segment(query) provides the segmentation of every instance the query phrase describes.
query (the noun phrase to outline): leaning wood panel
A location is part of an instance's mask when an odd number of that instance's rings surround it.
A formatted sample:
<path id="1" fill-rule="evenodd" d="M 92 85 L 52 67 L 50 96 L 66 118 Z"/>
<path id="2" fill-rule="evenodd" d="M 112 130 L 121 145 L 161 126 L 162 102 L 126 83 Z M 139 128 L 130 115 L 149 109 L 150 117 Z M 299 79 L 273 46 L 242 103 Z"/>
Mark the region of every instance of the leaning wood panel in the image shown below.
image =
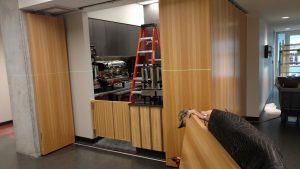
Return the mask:
<path id="1" fill-rule="evenodd" d="M 65 34 L 64 23 L 63 19 L 48 16 L 44 16 L 31 14 L 27 14 L 26 16 L 28 35 L 29 47 L 33 78 L 34 85 L 35 101 L 40 137 L 41 154 L 44 155 L 59 149 L 67 145 L 74 143 L 74 130 L 72 106 L 69 76 Z"/>
<path id="2" fill-rule="evenodd" d="M 129 141 L 131 140 L 130 135 L 130 122 L 129 106 L 129 102 L 113 102 L 113 109 L 114 121 L 115 139 L 127 141 Z"/>
<path id="3" fill-rule="evenodd" d="M 151 135 L 151 130 L 150 113 L 150 107 L 146 106 L 141 106 L 140 109 L 140 120 L 141 132 L 142 148 L 146 149 L 150 149 L 152 148 Z"/>
<path id="4" fill-rule="evenodd" d="M 151 115 L 151 130 L 152 150 L 159 151 L 163 151 L 163 138 L 162 120 L 162 116 L 161 111 L 162 111 L 160 107 L 150 107 Z"/>
<path id="5" fill-rule="evenodd" d="M 210 81 L 211 67 L 210 29 L 209 0 L 162 0 L 160 3 L 160 29 L 163 75 L 163 81 L 164 89 L 163 93 L 164 97 L 163 122 L 164 136 L 164 149 L 166 153 L 167 165 L 175 165 L 170 159 L 175 156 L 180 156 L 183 136 L 183 130 L 177 129 L 178 120 L 177 115 L 180 110 L 187 108 L 196 108 L 199 110 L 211 109 Z"/>
<path id="6" fill-rule="evenodd" d="M 130 114 L 131 130 L 131 141 L 133 146 L 136 147 L 140 148 L 142 147 L 141 142 L 141 133 L 140 120 L 140 116 L 139 107 L 137 106 L 130 106 Z"/>
<path id="7" fill-rule="evenodd" d="M 96 136 L 105 137 L 114 139 L 115 138 L 114 127 L 113 105 L 113 103 L 112 101 L 108 101 L 96 100 L 92 102 L 93 106 L 93 115 L 94 127 Z"/>
<path id="8" fill-rule="evenodd" d="M 238 169 L 240 168 L 236 162 L 232 158 L 222 146 L 208 130 L 206 126 L 195 116 L 193 116 L 189 119 L 187 119 L 186 126 L 182 148 L 182 159 L 180 165 L 180 169 Z"/>

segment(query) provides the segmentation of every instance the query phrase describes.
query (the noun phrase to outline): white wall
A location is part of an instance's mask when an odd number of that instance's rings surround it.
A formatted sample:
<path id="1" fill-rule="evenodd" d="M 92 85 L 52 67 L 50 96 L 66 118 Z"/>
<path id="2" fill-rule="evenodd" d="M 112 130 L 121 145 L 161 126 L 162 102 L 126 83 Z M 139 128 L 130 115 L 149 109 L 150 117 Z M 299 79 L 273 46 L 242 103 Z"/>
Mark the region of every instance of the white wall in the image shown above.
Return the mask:
<path id="1" fill-rule="evenodd" d="M 19 8 L 24 8 L 39 4 L 51 1 L 53 0 L 18 0 L 19 6 Z"/>
<path id="2" fill-rule="evenodd" d="M 269 96 L 272 91 L 273 85 L 273 81 L 272 58 L 267 58 L 269 59 L 264 58 L 264 46 L 268 44 L 273 46 L 273 34 L 272 27 L 268 26 L 268 24 L 257 16 L 249 15 L 247 17 L 247 81 L 246 110 L 246 116 L 253 117 L 259 117 Z"/>
<path id="3" fill-rule="evenodd" d="M 88 13 L 88 17 L 91 18 L 99 19 L 104 20 L 116 22 L 128 24 L 140 26 L 140 25 L 144 24 L 144 15 L 143 6 L 138 4 L 130 4 L 132 5 L 127 5 L 113 8 L 107 9 L 91 12 Z"/>
<path id="4" fill-rule="evenodd" d="M 259 45 L 259 69 L 259 73 L 260 99 L 259 110 L 263 110 L 265 104 L 269 96 L 272 91 L 273 85 L 273 78 L 272 80 L 273 75 L 272 62 L 273 58 L 267 58 L 269 59 L 264 58 L 264 47 L 265 45 L 269 45 L 273 46 L 273 35 L 271 30 L 270 30 L 268 25 L 264 20 L 260 19 L 259 38 L 260 36 Z"/>
<path id="5" fill-rule="evenodd" d="M 71 87 L 73 106 L 74 119 L 75 127 L 75 132 L 76 136 L 84 137 L 92 139 L 93 138 L 92 119 L 90 101 L 94 99 L 94 93 L 92 72 L 91 57 L 89 43 L 90 45 L 88 22 L 88 18 L 86 13 L 73 13 L 65 16 L 67 37 L 67 41 L 69 62 L 70 75 L 71 83 Z"/>
<path id="6" fill-rule="evenodd" d="M 10 101 L 8 84 L 6 67 L 4 51 L 3 46 L 1 34 L 0 35 L 0 123 L 12 120 L 12 115 L 10 105 Z"/>

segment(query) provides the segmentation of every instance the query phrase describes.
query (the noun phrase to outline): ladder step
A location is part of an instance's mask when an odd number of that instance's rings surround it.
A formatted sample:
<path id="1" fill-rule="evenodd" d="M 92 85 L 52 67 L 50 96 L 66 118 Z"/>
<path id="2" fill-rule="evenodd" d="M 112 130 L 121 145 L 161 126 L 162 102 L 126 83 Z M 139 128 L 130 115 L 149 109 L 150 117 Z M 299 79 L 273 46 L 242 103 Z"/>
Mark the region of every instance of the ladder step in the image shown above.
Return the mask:
<path id="1" fill-rule="evenodd" d="M 152 40 L 152 37 L 143 37 L 145 38 L 140 38 L 140 41 L 151 40 Z"/>
<path id="2" fill-rule="evenodd" d="M 137 64 L 136 67 L 142 67 L 146 66 L 144 67 L 149 66 L 154 66 L 151 64 L 144 64 L 146 65 L 142 64 Z"/>
<path id="3" fill-rule="evenodd" d="M 143 78 L 141 77 L 135 77 L 134 80 L 137 81 L 143 81 Z"/>
<path id="4" fill-rule="evenodd" d="M 145 51 L 138 51 L 139 54 L 152 53 L 152 50 L 147 50 Z"/>
<path id="5" fill-rule="evenodd" d="M 142 94 L 142 91 L 132 91 L 132 94 Z"/>
<path id="6" fill-rule="evenodd" d="M 154 61 L 158 61 L 157 62 L 161 61 L 161 59 L 154 59 Z M 149 59 L 149 61 L 152 61 L 152 59 Z"/>

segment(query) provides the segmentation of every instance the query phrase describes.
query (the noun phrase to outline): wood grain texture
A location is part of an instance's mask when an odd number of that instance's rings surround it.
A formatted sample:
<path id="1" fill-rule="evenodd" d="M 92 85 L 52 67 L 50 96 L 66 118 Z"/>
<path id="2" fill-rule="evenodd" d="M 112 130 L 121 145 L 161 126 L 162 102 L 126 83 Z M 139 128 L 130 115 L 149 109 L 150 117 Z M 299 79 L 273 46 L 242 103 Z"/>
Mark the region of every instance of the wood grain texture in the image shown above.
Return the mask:
<path id="1" fill-rule="evenodd" d="M 163 121 L 164 137 L 164 149 L 166 153 L 167 165 L 176 165 L 170 159 L 175 156 L 180 156 L 184 130 L 177 129 L 178 121 L 177 115 L 180 110 L 188 108 L 195 108 L 199 110 L 211 109 L 211 93 L 210 89 L 211 83 L 211 54 L 210 29 L 209 0 L 164 0 L 160 2 L 160 30 L 162 59 L 163 75 L 163 82 L 164 88 L 163 92 L 164 98 Z"/>
<path id="2" fill-rule="evenodd" d="M 119 140 L 130 141 L 131 141 L 130 119 L 129 108 L 129 102 L 119 102 L 115 101 L 114 100 L 113 105 L 114 124 L 115 139 Z"/>
<path id="3" fill-rule="evenodd" d="M 152 150 L 159 151 L 163 151 L 163 138 L 162 119 L 161 108 L 157 107 L 152 107 L 150 108 L 151 114 L 151 126 L 152 146 Z"/>
<path id="4" fill-rule="evenodd" d="M 152 125 L 151 127 L 150 116 L 150 107 L 142 106 L 140 108 L 140 118 L 141 134 L 142 148 L 147 149 L 152 149 L 152 142 L 151 137 L 152 139 L 151 133 Z"/>
<path id="5" fill-rule="evenodd" d="M 214 108 L 227 109 L 241 116 L 245 109 L 245 62 L 246 26 L 245 15 L 226 0 L 164 0 L 160 2 L 160 30 L 164 88 L 163 92 L 164 98 L 163 123 L 164 135 L 164 148 L 166 153 L 167 165 L 175 165 L 170 159 L 171 157 L 180 156 L 184 130 L 177 129 L 178 120 L 177 115 L 180 110 L 188 108 L 194 108 L 198 110 L 206 110 Z"/>
<path id="6" fill-rule="evenodd" d="M 210 11 L 211 21 L 212 63 L 212 107 L 223 110 L 226 109 L 229 111 L 239 115 L 245 115 L 245 89 L 246 63 L 245 65 L 246 57 L 246 16 L 229 2 L 225 0 L 211 0 Z"/>
<path id="7" fill-rule="evenodd" d="M 141 133 L 140 122 L 140 118 L 139 107 L 137 106 L 130 106 L 130 114 L 131 130 L 131 141 L 133 146 L 139 148 L 143 147 L 142 146 L 141 141 Z"/>
<path id="8" fill-rule="evenodd" d="M 30 56 L 34 85 L 35 101 L 40 137 L 41 154 L 44 155 L 59 149 L 67 145 L 74 143 L 75 139 L 74 132 L 72 105 L 70 86 L 68 67 L 68 62 L 66 46 L 65 31 L 63 19 L 47 16 L 28 14 L 26 16 L 28 36 Z"/>
<path id="9" fill-rule="evenodd" d="M 180 165 L 180 169 L 238 169 L 240 168 L 236 162 L 232 158 L 222 146 L 208 130 L 206 126 L 204 126 L 203 122 L 199 120 L 196 116 L 192 116 L 191 118 L 187 119 L 186 123 L 186 127 L 184 137 L 182 148 L 182 159 Z"/>
<path id="10" fill-rule="evenodd" d="M 113 109 L 113 103 L 112 101 L 94 100 L 93 102 L 92 100 L 93 114 L 93 123 L 95 131 L 96 136 L 97 136 L 115 139 L 113 138 L 115 138 L 114 120 Z"/>

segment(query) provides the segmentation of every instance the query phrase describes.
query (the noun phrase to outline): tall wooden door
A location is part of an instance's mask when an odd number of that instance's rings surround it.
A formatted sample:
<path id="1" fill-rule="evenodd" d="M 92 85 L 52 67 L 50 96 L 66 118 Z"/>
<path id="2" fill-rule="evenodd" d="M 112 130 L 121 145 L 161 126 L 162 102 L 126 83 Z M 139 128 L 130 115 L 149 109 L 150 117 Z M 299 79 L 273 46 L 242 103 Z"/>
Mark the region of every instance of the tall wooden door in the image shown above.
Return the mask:
<path id="1" fill-rule="evenodd" d="M 28 38 L 30 54 L 30 58 L 32 66 L 32 72 L 34 85 L 35 101 L 39 130 L 40 138 L 41 154 L 44 155 L 59 149 L 70 144 L 74 143 L 74 130 L 72 106 L 70 84 L 69 78 L 68 63 L 66 43 L 64 23 L 63 19 L 54 17 L 31 14 L 27 14 L 26 18 L 27 20 Z"/>

